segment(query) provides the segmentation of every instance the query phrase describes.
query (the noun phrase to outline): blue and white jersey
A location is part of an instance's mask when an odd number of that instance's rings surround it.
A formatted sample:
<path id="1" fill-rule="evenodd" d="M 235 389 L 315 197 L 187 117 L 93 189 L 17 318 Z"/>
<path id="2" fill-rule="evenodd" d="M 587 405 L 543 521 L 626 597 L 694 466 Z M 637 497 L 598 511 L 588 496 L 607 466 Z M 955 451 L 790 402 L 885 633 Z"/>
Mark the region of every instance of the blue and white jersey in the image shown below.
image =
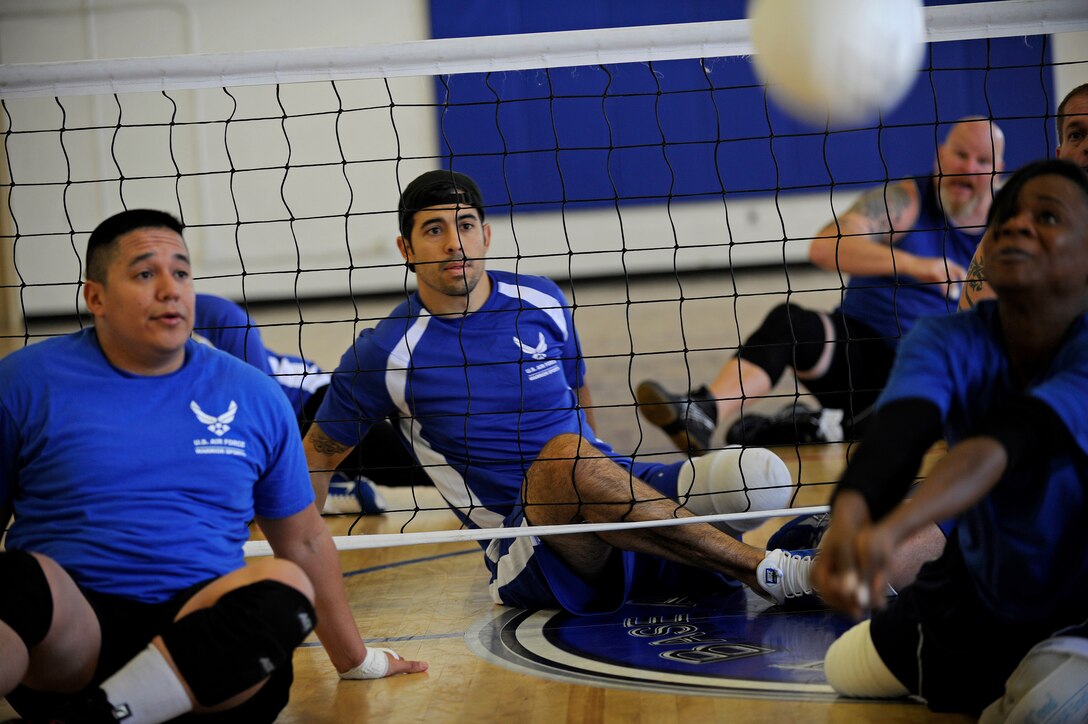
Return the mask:
<path id="1" fill-rule="evenodd" d="M 1083 317 L 1075 323 L 1047 371 L 1021 389 L 1013 384 L 999 326 L 997 302 L 985 301 L 972 312 L 921 321 L 901 345 L 891 377 L 877 406 L 883 406 L 897 399 L 915 398 L 931 401 L 940 408 L 950 446 L 972 435 L 989 415 L 1015 395 L 1030 394 L 1050 406 L 1069 430 L 1075 448 L 1027 471 L 1021 466 L 1010 470 L 987 496 L 960 517 L 957 529 L 963 554 L 984 601 L 1013 620 L 1038 620 L 1057 607 L 1075 600 L 1088 601 L 1088 477 L 1088 321 Z"/>
<path id="2" fill-rule="evenodd" d="M 214 295 L 196 294 L 193 337 L 248 363 L 276 379 L 298 416 L 302 412 L 307 402 L 315 391 L 329 383 L 330 375 L 322 371 L 316 363 L 298 356 L 274 354 L 265 347 L 259 330 L 242 307 L 232 301 Z"/>
<path id="3" fill-rule="evenodd" d="M 921 282 L 905 275 L 871 276 L 853 275 L 848 282 L 840 309 L 845 316 L 862 322 L 876 332 L 890 347 L 895 347 L 920 317 L 951 315 L 957 311 L 958 299 L 949 298 L 947 285 Z M 895 241 L 895 248 L 923 257 L 944 258 L 967 269 L 982 236 L 982 230 L 972 233 L 952 227 L 942 209 L 932 177 L 917 181 L 921 205 L 919 216 L 911 231 Z"/>
<path id="4" fill-rule="evenodd" d="M 432 317 L 415 293 L 374 328 L 365 330 L 343 356 L 316 420 L 328 436 L 346 445 L 358 445 L 371 424 L 388 416 L 395 419 L 410 448 L 447 501 L 470 527 L 498 527 L 519 503 L 523 477 L 545 443 L 559 433 L 580 433 L 609 455 L 613 449 L 596 438 L 578 404 L 577 390 L 584 385 L 585 368 L 569 304 L 555 283 L 542 277 L 491 271 L 492 293 L 480 309 L 468 315 Z"/>
<path id="5" fill-rule="evenodd" d="M 234 357 L 189 340 L 183 367 L 165 376 L 139 376 L 114 368 L 103 355 L 93 328 L 32 345 L 0 359 L 0 503 L 14 507 L 14 520 L 5 543 L 11 549 L 39 552 L 54 558 L 80 584 L 92 590 L 150 602 L 162 601 L 186 587 L 244 566 L 243 545 L 249 537 L 248 523 L 255 515 L 280 519 L 302 511 L 314 500 L 295 417 L 277 385 L 264 374 Z"/>

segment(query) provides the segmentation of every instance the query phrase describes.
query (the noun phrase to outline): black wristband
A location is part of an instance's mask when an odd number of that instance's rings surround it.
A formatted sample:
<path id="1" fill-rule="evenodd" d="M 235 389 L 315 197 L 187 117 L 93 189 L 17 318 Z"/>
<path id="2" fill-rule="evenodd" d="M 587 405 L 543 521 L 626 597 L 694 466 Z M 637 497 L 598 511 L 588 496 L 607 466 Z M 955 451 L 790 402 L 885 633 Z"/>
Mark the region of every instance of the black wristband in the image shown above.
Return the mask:
<path id="1" fill-rule="evenodd" d="M 923 457 L 942 432 L 941 410 L 933 402 L 918 398 L 909 398 L 895 401 L 879 409 L 835 490 L 855 490 L 866 499 L 871 518 L 878 521 L 903 499 L 915 479 Z"/>

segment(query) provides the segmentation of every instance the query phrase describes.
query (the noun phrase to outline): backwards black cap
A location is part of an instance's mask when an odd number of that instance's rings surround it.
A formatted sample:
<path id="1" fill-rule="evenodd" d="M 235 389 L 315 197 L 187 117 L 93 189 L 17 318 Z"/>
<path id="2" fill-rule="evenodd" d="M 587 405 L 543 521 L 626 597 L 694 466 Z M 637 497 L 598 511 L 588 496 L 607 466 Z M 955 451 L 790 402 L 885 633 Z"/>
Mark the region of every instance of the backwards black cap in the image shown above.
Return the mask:
<path id="1" fill-rule="evenodd" d="M 480 221 L 484 221 L 484 206 L 481 192 L 475 181 L 467 175 L 453 171 L 440 169 L 426 172 L 410 182 L 401 195 L 398 207 L 400 234 L 406 238 L 410 238 L 415 212 L 433 206 L 458 204 L 475 208 L 479 214 Z"/>

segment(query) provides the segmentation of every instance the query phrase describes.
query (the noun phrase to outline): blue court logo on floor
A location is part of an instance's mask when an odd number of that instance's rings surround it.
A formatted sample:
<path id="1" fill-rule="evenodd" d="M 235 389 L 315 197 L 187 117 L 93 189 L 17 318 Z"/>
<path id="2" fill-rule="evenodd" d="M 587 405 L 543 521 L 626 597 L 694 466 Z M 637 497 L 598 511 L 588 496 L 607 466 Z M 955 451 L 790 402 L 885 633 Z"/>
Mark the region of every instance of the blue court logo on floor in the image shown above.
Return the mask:
<path id="1" fill-rule="evenodd" d="M 477 655 L 507 668 L 567 682 L 646 691 L 782 699 L 831 700 L 836 697 L 823 676 L 822 661 L 829 645 L 852 624 L 846 617 L 819 606 L 790 609 L 770 606 L 753 594 L 740 591 L 716 596 L 682 597 L 628 603 L 616 613 L 577 617 L 563 612 L 506 609 L 477 623 L 466 635 L 467 644 Z"/>

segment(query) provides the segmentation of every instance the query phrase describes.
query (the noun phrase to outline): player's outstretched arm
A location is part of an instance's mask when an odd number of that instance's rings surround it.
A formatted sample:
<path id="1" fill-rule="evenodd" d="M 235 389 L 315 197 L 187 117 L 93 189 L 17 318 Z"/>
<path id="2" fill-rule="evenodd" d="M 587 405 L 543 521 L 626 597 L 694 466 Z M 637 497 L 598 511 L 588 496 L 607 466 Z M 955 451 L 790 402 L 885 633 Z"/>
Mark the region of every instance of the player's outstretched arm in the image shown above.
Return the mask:
<path id="1" fill-rule="evenodd" d="M 875 521 L 880 521 L 903 500 L 914 480 L 925 453 L 942 434 L 942 418 L 940 408 L 930 401 L 918 398 L 892 400 L 879 410 L 856 453 L 850 461 L 833 497 L 831 511 L 831 523 L 821 542 L 821 554 L 814 559 L 813 580 L 816 589 L 829 605 L 857 617 L 867 608 L 870 600 L 877 602 L 882 599 L 887 573 L 886 567 L 873 558 L 883 551 L 883 540 L 871 541 Z M 880 596 L 866 596 L 874 588 Z"/>
<path id="2" fill-rule="evenodd" d="M 954 447 L 934 467 L 927 477 L 915 490 L 910 499 L 904 502 L 877 524 L 876 528 L 885 530 L 892 545 L 898 545 L 929 524 L 953 518 L 973 506 L 993 488 L 1007 469 L 1008 458 L 1004 444 L 992 437 L 982 435 L 966 439 Z"/>
<path id="3" fill-rule="evenodd" d="M 919 531 L 936 522 L 950 519 L 964 512 L 985 496 L 997 483 L 1006 471 L 1009 459 L 1002 443 L 989 436 L 976 436 L 963 441 L 942 458 L 910 498 L 902 503 L 857 540 L 861 574 L 858 586 L 867 590 L 861 591 L 861 601 L 871 601 L 874 607 L 882 607 L 885 598 L 879 593 L 885 589 L 889 569 L 897 549 Z"/>
<path id="4" fill-rule="evenodd" d="M 866 500 L 857 490 L 844 490 L 836 494 L 831 512 L 831 522 L 820 543 L 820 554 L 814 558 L 812 574 L 814 587 L 829 606 L 859 618 L 863 611 L 856 594 L 860 565 L 858 551 L 858 542 L 864 532 L 871 528 L 872 520 Z"/>
<path id="5" fill-rule="evenodd" d="M 360 635 L 346 596 L 337 551 L 328 531 L 315 506 L 311 505 L 294 515 L 279 519 L 257 518 L 258 524 L 268 540 L 276 556 L 290 560 L 300 566 L 310 579 L 316 592 L 317 634 L 334 666 L 343 678 L 379 678 L 400 673 L 415 673 L 427 670 L 427 662 L 407 660 L 383 649 L 368 650 Z"/>

